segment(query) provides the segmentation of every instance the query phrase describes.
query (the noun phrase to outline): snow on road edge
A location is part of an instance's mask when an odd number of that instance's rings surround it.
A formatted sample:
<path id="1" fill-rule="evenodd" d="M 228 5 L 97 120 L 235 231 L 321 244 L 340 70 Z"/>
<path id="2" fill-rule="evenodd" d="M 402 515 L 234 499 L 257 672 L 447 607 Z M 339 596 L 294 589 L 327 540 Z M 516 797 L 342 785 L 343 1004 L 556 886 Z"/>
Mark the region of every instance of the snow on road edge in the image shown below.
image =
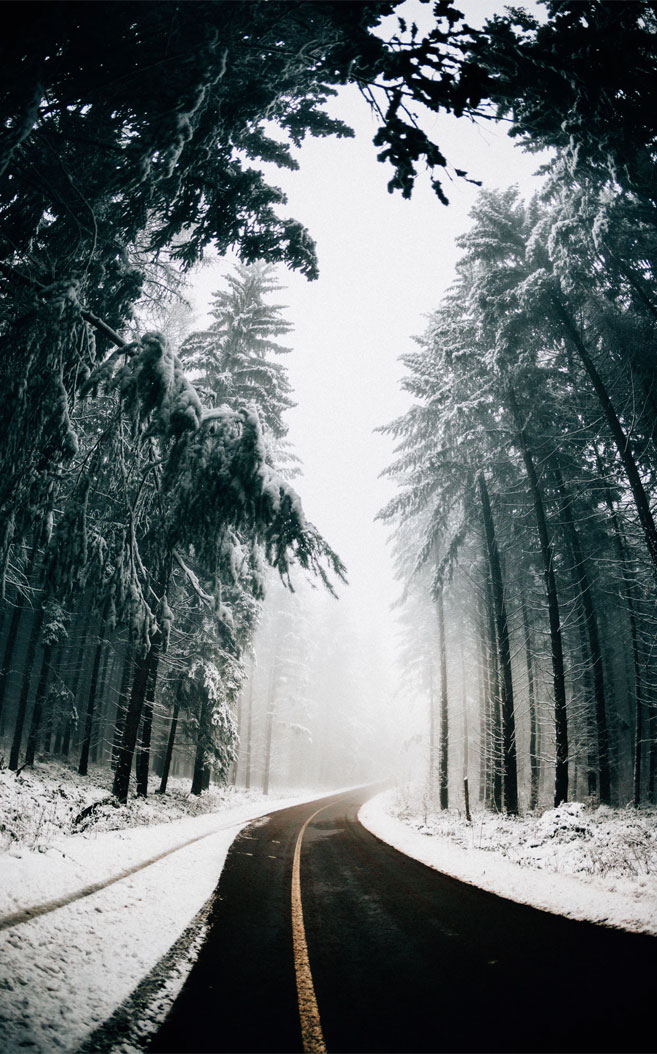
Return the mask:
<path id="1" fill-rule="evenodd" d="M 185 932 L 216 888 L 230 846 L 242 827 L 261 816 L 314 799 L 317 794 L 234 806 L 220 811 L 165 824 L 72 836 L 56 840 L 45 853 L 6 854 L 0 858 L 0 913 L 5 914 L 72 893 L 91 882 L 100 881 L 199 835 L 209 835 L 96 893 L 0 933 L 0 1049 L 10 1054 L 29 1048 L 36 1054 L 76 1050 L 122 1005 Z M 183 967 L 159 1016 L 161 1021 L 193 962 L 193 956 Z"/>
<path id="2" fill-rule="evenodd" d="M 358 817 L 363 826 L 373 835 L 406 855 L 448 875 L 511 900 L 576 919 L 599 923 L 629 931 L 657 934 L 657 889 L 637 889 L 631 892 L 609 890 L 590 876 L 579 878 L 573 875 L 527 867 L 521 867 L 495 852 L 458 846 L 446 838 L 422 833 L 391 814 L 392 798 L 396 791 L 389 790 L 375 796 L 360 808 Z"/>

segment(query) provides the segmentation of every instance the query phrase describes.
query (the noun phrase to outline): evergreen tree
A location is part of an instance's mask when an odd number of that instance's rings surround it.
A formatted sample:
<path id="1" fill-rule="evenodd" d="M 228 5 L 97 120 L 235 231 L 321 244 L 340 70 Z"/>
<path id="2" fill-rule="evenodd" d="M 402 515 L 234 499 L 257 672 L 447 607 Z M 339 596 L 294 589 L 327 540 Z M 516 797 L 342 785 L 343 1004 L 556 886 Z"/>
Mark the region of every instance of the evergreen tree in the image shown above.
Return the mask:
<path id="1" fill-rule="evenodd" d="M 226 280 L 228 288 L 213 293 L 211 312 L 215 320 L 207 331 L 189 335 L 181 349 L 180 356 L 185 367 L 194 371 L 197 387 L 207 395 L 212 405 L 219 406 L 225 403 L 234 408 L 256 406 L 264 431 L 276 439 L 284 437 L 288 430 L 282 414 L 295 405 L 291 398 L 291 389 L 284 366 L 275 360 L 279 355 L 288 353 L 289 349 L 279 344 L 277 338 L 289 333 L 293 326 L 283 317 L 281 306 L 269 303 L 269 296 L 281 288 L 275 277 L 275 267 L 264 264 L 255 264 L 249 267 L 239 264 Z"/>

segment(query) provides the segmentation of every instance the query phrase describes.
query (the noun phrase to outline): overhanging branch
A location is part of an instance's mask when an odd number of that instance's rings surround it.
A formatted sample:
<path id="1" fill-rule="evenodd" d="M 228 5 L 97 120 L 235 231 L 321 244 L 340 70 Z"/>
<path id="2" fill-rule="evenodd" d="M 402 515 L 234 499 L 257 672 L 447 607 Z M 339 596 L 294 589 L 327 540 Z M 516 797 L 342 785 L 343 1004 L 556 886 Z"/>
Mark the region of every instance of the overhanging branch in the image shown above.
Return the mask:
<path id="1" fill-rule="evenodd" d="M 83 320 L 105 335 L 110 341 L 120 348 L 126 347 L 129 343 L 112 329 L 106 322 L 80 305 L 80 314 Z M 36 291 L 45 298 L 50 288 L 37 279 L 24 274 L 12 265 L 0 261 L 0 273 L 11 279 L 16 279 Z"/>

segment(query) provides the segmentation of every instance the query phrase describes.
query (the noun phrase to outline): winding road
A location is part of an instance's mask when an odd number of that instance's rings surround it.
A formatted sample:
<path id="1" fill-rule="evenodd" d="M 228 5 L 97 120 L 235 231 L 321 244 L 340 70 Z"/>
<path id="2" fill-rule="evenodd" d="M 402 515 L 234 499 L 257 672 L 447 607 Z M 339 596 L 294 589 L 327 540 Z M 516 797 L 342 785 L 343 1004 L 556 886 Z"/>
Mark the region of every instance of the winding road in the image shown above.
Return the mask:
<path id="1" fill-rule="evenodd" d="M 357 821 L 358 808 L 373 792 L 366 788 L 279 811 L 250 825 L 235 839 L 223 870 L 211 912 L 208 937 L 180 995 L 151 1044 L 152 1052 L 309 1052 L 339 1054 L 390 1052 L 634 1052 L 655 1050 L 653 1011 L 657 982 L 657 939 L 566 919 L 508 901 L 448 877 L 410 859 L 370 835 Z"/>

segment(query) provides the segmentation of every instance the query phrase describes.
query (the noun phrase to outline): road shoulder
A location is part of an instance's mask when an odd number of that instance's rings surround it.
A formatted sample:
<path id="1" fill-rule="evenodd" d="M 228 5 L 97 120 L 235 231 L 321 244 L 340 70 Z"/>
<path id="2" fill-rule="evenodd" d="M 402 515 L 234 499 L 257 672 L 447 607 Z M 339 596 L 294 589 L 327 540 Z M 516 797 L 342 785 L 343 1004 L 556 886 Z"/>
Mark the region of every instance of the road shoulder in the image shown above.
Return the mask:
<path id="1" fill-rule="evenodd" d="M 392 815 L 394 791 L 386 791 L 371 798 L 359 811 L 359 821 L 371 834 L 419 862 L 467 883 L 512 900 L 571 918 L 597 923 L 631 932 L 640 932 L 657 935 L 657 889 L 653 880 L 632 893 L 610 888 L 602 888 L 589 876 L 579 877 L 554 871 L 518 866 L 498 853 L 476 848 L 476 819 L 469 829 L 472 845 L 466 848 L 446 838 L 424 833 Z"/>

